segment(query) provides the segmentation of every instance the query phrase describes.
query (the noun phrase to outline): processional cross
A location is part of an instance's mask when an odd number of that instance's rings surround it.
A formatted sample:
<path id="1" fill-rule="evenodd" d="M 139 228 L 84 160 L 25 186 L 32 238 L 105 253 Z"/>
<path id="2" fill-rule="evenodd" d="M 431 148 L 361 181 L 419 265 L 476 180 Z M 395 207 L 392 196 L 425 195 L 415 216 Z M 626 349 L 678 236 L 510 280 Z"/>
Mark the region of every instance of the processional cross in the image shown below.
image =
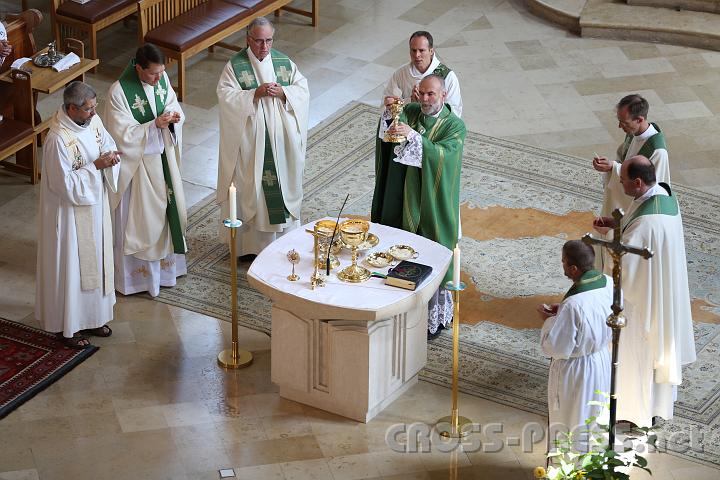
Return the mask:
<path id="1" fill-rule="evenodd" d="M 617 405 L 616 382 L 616 373 L 619 362 L 618 357 L 618 349 L 621 330 L 625 327 L 627 321 L 622 312 L 623 308 L 621 295 L 622 265 L 621 261 L 623 256 L 628 253 L 639 255 L 646 259 L 650 259 L 654 253 L 647 247 L 639 248 L 622 243 L 622 220 L 624 213 L 622 209 L 615 209 L 612 214 L 615 223 L 612 241 L 597 239 L 588 233 L 582 237 L 582 241 L 589 245 L 598 245 L 608 250 L 613 260 L 613 271 L 612 275 L 614 283 L 612 313 L 607 319 L 606 323 L 612 330 L 612 352 L 609 429 L 609 449 L 614 448 Z"/>

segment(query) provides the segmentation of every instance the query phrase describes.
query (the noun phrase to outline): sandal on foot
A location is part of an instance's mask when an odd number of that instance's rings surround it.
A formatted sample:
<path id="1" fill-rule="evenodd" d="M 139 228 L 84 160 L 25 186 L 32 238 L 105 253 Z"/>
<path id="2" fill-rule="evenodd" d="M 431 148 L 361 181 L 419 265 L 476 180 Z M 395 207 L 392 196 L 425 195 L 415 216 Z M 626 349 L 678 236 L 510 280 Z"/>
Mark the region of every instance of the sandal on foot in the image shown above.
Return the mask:
<path id="1" fill-rule="evenodd" d="M 104 324 L 103 326 L 91 329 L 84 329 L 79 332 L 83 334 L 91 336 L 102 337 L 108 337 L 112 335 L 112 331 L 110 327 Z"/>
<path id="2" fill-rule="evenodd" d="M 63 343 L 65 347 L 78 350 L 82 350 L 91 346 L 90 342 L 87 338 L 81 335 L 76 334 L 72 337 L 68 338 L 63 336 L 61 332 L 56 336 L 58 336 L 59 340 Z"/>

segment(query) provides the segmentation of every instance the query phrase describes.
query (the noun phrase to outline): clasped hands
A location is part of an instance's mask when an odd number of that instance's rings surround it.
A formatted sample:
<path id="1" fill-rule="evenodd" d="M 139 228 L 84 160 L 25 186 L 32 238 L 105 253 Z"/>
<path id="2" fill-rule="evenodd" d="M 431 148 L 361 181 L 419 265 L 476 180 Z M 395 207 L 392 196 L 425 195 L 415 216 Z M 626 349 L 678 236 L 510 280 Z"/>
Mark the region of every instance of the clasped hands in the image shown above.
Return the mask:
<path id="1" fill-rule="evenodd" d="M 114 166 L 120 162 L 120 156 L 121 152 L 117 151 L 111 151 L 102 153 L 98 159 L 93 162 L 95 166 L 98 170 Z"/>
<path id="2" fill-rule="evenodd" d="M 277 98 L 284 102 L 286 98 L 284 91 L 281 85 L 275 82 L 267 82 L 262 84 L 255 90 L 254 99 L 256 101 L 260 98 L 267 96 Z"/>
<path id="3" fill-rule="evenodd" d="M 9 56 L 12 52 L 12 46 L 8 41 L 4 40 L 0 40 L 0 57 L 5 57 Z"/>
<path id="4" fill-rule="evenodd" d="M 163 128 L 167 128 L 170 123 L 179 123 L 181 119 L 180 112 L 168 111 L 162 114 L 155 119 L 155 123 L 156 127 L 161 129 Z"/>

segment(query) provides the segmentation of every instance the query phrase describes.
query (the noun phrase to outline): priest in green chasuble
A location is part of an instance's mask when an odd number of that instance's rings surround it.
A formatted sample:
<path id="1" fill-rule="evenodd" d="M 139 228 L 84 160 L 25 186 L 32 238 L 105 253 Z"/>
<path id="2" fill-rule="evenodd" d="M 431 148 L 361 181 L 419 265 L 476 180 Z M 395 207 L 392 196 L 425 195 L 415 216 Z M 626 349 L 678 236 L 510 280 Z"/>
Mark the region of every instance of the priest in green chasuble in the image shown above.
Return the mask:
<path id="1" fill-rule="evenodd" d="M 459 194 L 463 147 L 466 131 L 464 123 L 445 102 L 447 92 L 444 79 L 431 73 L 419 83 L 419 102 L 405 105 L 397 125 L 389 126 L 391 118 L 389 110 L 385 110 L 381 119 L 376 147 L 376 181 L 372 206 L 371 221 L 402 229 L 425 237 L 452 249 L 456 246 L 460 235 Z M 441 287 L 430 302 L 428 324 L 429 334 L 435 334 L 441 326 L 445 327 L 452 321 L 453 305 L 450 292 Z M 383 141 L 386 132 L 403 134 L 407 140 L 401 144 Z M 452 279 L 453 269 L 451 264 L 443 282 Z M 385 106 L 391 105 L 396 97 L 386 97 Z"/>
<path id="2" fill-rule="evenodd" d="M 237 253 L 243 260 L 250 260 L 278 237 L 300 226 L 300 213 L 303 196 L 302 183 L 306 148 L 309 105 L 309 92 L 306 78 L 286 55 L 272 48 L 274 26 L 262 16 L 249 24 L 247 31 L 247 48 L 242 50 L 230 59 L 219 79 L 217 90 L 220 118 L 220 142 L 217 193 L 217 201 L 221 208 L 221 218 L 228 218 L 230 212 L 228 190 L 233 183 L 237 190 L 237 212 L 244 225 L 236 237 Z M 228 229 L 220 225 L 220 237 L 224 244 L 228 242 Z"/>
<path id="3" fill-rule="evenodd" d="M 160 286 L 168 287 L 176 285 L 176 278 L 186 274 L 185 254 L 186 250 L 185 234 L 187 219 L 183 185 L 180 170 L 182 128 L 185 117 L 165 71 L 165 55 L 154 45 L 146 44 L 139 48 L 119 79 L 110 87 L 106 108 L 106 125 L 123 154 L 117 193 L 110 196 L 114 213 L 115 285 L 117 291 L 126 295 L 146 291 L 152 296 L 159 296 Z"/>

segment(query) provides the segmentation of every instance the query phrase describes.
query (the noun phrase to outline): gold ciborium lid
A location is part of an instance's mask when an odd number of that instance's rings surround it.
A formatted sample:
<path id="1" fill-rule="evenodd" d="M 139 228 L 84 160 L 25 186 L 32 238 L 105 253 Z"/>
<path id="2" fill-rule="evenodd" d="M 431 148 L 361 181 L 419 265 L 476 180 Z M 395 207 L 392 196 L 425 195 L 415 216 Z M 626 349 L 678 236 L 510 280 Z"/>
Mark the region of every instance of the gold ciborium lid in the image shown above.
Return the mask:
<path id="1" fill-rule="evenodd" d="M 338 227 L 341 237 L 344 243 L 352 248 L 352 264 L 338 273 L 338 278 L 346 282 L 357 283 L 364 281 L 370 278 L 371 272 L 365 268 L 357 265 L 357 256 L 358 246 L 366 240 L 369 229 L 369 222 L 362 219 L 349 219 L 340 223 Z"/>

